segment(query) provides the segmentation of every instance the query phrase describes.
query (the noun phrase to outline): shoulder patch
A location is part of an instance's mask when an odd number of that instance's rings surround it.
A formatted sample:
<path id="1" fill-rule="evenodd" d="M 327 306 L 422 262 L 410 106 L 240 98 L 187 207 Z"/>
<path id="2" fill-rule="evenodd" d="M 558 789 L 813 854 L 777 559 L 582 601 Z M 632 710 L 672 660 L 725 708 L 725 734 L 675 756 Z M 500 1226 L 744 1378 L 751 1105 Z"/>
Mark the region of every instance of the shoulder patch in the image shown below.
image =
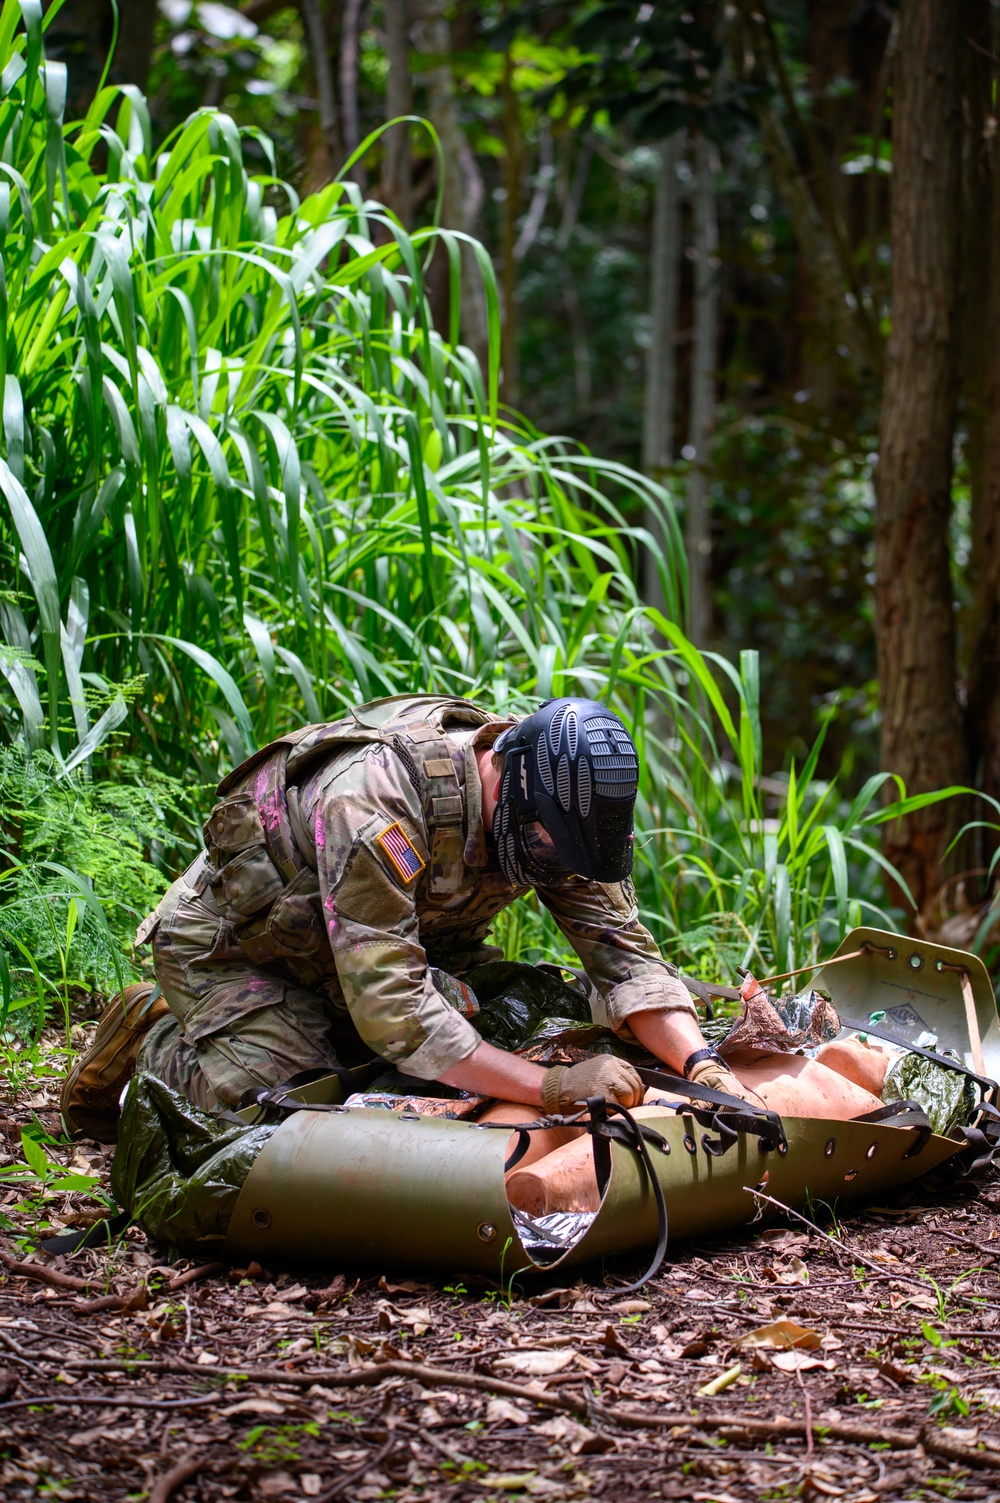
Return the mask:
<path id="1" fill-rule="evenodd" d="M 395 822 L 382 831 L 376 838 L 378 844 L 405 884 L 409 883 L 421 874 L 426 865 L 406 835 L 399 823 Z"/>

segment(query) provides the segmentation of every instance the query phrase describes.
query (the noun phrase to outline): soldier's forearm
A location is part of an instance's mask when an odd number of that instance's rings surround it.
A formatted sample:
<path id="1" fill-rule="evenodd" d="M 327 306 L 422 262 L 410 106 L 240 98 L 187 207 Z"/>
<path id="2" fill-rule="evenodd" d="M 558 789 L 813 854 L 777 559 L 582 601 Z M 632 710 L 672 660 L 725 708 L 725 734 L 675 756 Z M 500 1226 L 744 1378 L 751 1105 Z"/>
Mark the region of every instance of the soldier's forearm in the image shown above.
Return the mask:
<path id="1" fill-rule="evenodd" d="M 641 1044 L 679 1074 L 685 1062 L 694 1051 L 705 1048 L 705 1041 L 696 1018 L 683 1011 L 648 1010 L 628 1014 L 628 1027 Z"/>
<path id="2" fill-rule="evenodd" d="M 537 1107 L 542 1106 L 541 1085 L 545 1072 L 542 1067 L 498 1048 L 484 1041 L 465 1059 L 440 1076 L 442 1082 L 462 1090 Z"/>

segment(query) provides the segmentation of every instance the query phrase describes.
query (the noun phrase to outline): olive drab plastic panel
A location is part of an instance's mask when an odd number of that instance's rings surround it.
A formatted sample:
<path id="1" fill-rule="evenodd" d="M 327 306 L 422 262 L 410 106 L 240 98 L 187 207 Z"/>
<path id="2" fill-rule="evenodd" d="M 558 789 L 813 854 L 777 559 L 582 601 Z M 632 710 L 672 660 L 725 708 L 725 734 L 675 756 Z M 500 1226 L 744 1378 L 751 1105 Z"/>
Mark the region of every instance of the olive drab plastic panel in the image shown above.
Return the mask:
<path id="1" fill-rule="evenodd" d="M 504 1166 L 509 1132 L 471 1129 L 463 1122 L 370 1109 L 296 1113 L 278 1128 L 252 1167 L 235 1208 L 226 1241 L 227 1256 L 318 1263 L 352 1262 L 381 1267 L 405 1261 L 413 1267 L 497 1270 L 502 1247 L 517 1243 L 504 1189 Z"/>
<path id="2" fill-rule="evenodd" d="M 505 1194 L 504 1167 L 510 1132 L 458 1121 L 373 1109 L 296 1113 L 278 1128 L 253 1164 L 230 1222 L 225 1251 L 232 1258 L 301 1262 L 480 1270 L 494 1275 L 532 1268 L 534 1261 L 518 1239 Z M 645 1120 L 669 1141 L 669 1155 L 651 1148 L 654 1166 L 665 1191 L 672 1239 L 736 1228 L 780 1213 L 751 1194 L 756 1188 L 795 1209 L 810 1199 L 835 1204 L 883 1193 L 938 1166 L 962 1144 L 932 1136 L 918 1155 L 907 1158 L 919 1136 L 916 1130 L 846 1122 L 786 1119 L 787 1153 L 761 1151 L 757 1137 L 743 1136 L 721 1157 L 710 1156 L 702 1141 L 705 1131 L 689 1114 Z M 659 1229 L 654 1198 L 636 1153 L 613 1142 L 611 1178 L 600 1209 L 585 1236 L 561 1259 L 544 1267 L 561 1270 L 605 1254 L 653 1246 Z"/>
<path id="3" fill-rule="evenodd" d="M 924 1031 L 938 1036 L 938 1049 L 953 1049 L 969 1069 L 975 1069 L 963 996 L 962 971 L 970 979 L 987 1076 L 1000 1080 L 1000 1024 L 993 988 L 982 960 L 975 954 L 864 926 L 849 932 L 835 954 L 843 956 L 867 946 L 865 955 L 822 969 L 812 982 L 829 993 L 837 1012 L 859 1023 L 873 1022 L 872 1013 L 885 1013 L 884 1020 L 874 1025 L 905 1043 L 915 1043 Z"/>

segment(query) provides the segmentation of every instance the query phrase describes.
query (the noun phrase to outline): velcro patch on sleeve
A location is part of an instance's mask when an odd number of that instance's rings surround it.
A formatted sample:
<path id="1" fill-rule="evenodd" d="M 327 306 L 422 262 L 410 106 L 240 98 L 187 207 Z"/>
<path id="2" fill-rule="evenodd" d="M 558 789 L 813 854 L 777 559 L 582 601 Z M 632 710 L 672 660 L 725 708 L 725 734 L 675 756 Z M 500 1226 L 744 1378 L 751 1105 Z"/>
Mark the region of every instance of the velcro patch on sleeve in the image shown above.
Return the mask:
<path id="1" fill-rule="evenodd" d="M 421 874 L 426 864 L 408 838 L 400 824 L 396 821 L 376 836 L 376 841 L 404 883 L 408 884 Z"/>

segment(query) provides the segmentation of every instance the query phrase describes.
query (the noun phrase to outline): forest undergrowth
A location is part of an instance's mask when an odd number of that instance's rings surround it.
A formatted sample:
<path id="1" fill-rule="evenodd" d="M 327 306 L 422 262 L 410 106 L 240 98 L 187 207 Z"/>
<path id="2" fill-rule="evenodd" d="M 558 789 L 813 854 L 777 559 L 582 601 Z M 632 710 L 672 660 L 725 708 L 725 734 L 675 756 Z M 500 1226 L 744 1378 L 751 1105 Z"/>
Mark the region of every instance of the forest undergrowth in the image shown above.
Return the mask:
<path id="1" fill-rule="evenodd" d="M 862 919 L 892 928 L 905 914 L 905 883 L 887 909 L 879 831 L 898 815 L 948 795 L 911 798 L 884 773 L 854 787 L 849 764 L 836 779 L 816 777 L 828 716 L 806 758 L 764 774 L 758 655 L 745 651 L 738 664 L 696 649 L 685 636 L 686 565 L 671 494 L 642 475 L 537 430 L 498 402 L 499 308 L 491 260 L 476 242 L 432 225 L 411 233 L 345 176 L 303 200 L 273 174 L 248 167 L 244 143 L 275 164 L 267 137 L 206 108 L 154 144 L 145 98 L 134 86 L 99 88 L 83 121 L 65 122 L 66 66 L 46 59 L 39 0 L 5 0 L 0 13 L 3 435 L 0 448 L 0 736 L 0 1031 L 31 1039 L 47 1016 L 61 1017 L 68 1043 L 71 1005 L 137 974 L 129 937 L 166 882 L 193 856 L 217 777 L 274 734 L 380 695 L 412 691 L 468 695 L 501 712 L 523 712 L 550 694 L 581 693 L 609 701 L 632 727 L 642 755 L 636 880 L 643 916 L 670 957 L 705 978 L 730 980 L 738 963 L 781 972 L 812 961 Z M 523 905 L 496 926 L 511 958 L 560 958 L 559 939 L 536 908 Z M 463 259 L 476 271 L 489 318 L 486 369 L 458 339 Z M 426 282 L 431 256 L 449 264 L 450 328 L 435 329 Z M 646 604 L 635 584 L 640 560 L 647 583 L 655 574 L 661 609 Z"/>
<path id="2" fill-rule="evenodd" d="M 0 1018 L 5 1146 L 0 1163 L 0 1484 L 6 1498 L 235 1497 L 694 1497 L 703 1498 L 990 1496 L 995 1379 L 997 1187 L 915 1192 L 822 1232 L 796 1226 L 681 1251 L 640 1299 L 619 1297 L 630 1268 L 606 1266 L 572 1288 L 415 1279 L 389 1268 L 323 1281 L 265 1268 L 188 1270 L 130 1231 L 106 1250 L 46 1261 L 32 1249 L 40 1231 L 90 1224 L 108 1209 L 106 1152 L 64 1139 L 56 1108 L 59 1080 L 107 996 L 149 964 L 131 946 L 136 925 L 195 851 L 217 778 L 274 734 L 381 695 L 412 691 L 468 695 L 501 712 L 523 712 L 551 694 L 584 693 L 612 704 L 633 729 L 642 757 L 636 877 L 642 913 L 668 955 L 694 975 L 731 982 L 738 964 L 779 972 L 815 961 L 859 922 L 905 923 L 907 895 L 879 851 L 883 825 L 955 789 L 911 799 L 892 777 L 817 776 L 827 718 L 805 758 L 765 768 L 757 654 L 732 662 L 687 640 L 685 557 L 669 490 L 535 427 L 498 401 L 499 311 L 493 268 L 481 245 L 433 225 L 411 233 L 345 176 L 302 201 L 277 176 L 268 139 L 207 108 L 155 143 L 145 100 L 135 87 L 99 89 L 84 121 L 65 121 L 66 68 L 46 58 L 40 0 L 5 0 L 0 11 L 0 378 Z M 495 935 L 512 959 L 562 958 L 556 938 L 530 901 L 500 918 Z M 490 331 L 485 370 L 458 339 L 463 258 L 477 273 Z M 431 255 L 450 269 L 451 327 L 435 328 L 426 287 Z M 654 564 L 661 608 L 649 606 L 636 585 L 639 559 Z M 251 136 L 272 170 L 251 171 L 243 147 Z"/>
<path id="3" fill-rule="evenodd" d="M 749 1225 L 727 1237 L 674 1246 L 661 1273 L 636 1295 L 621 1290 L 642 1271 L 637 1257 L 612 1260 L 572 1281 L 511 1271 L 498 1282 L 456 1271 L 432 1276 L 389 1265 L 335 1273 L 172 1260 L 136 1232 L 73 1258 L 40 1259 L 29 1250 L 39 1221 L 74 1227 L 93 1219 L 111 1150 L 61 1140 L 54 1076 L 28 1069 L 18 1099 L 5 1098 L 0 1203 L 5 1229 L 0 1256 L 0 1485 L 6 1498 L 122 1499 L 359 1499 L 359 1503 L 547 1499 L 554 1503 L 651 1498 L 747 1503 L 840 1498 L 849 1503 L 996 1498 L 1000 1489 L 1000 1295 L 1000 1179 L 936 1189 L 919 1183 L 864 1210 L 813 1206 L 812 1220 Z"/>

